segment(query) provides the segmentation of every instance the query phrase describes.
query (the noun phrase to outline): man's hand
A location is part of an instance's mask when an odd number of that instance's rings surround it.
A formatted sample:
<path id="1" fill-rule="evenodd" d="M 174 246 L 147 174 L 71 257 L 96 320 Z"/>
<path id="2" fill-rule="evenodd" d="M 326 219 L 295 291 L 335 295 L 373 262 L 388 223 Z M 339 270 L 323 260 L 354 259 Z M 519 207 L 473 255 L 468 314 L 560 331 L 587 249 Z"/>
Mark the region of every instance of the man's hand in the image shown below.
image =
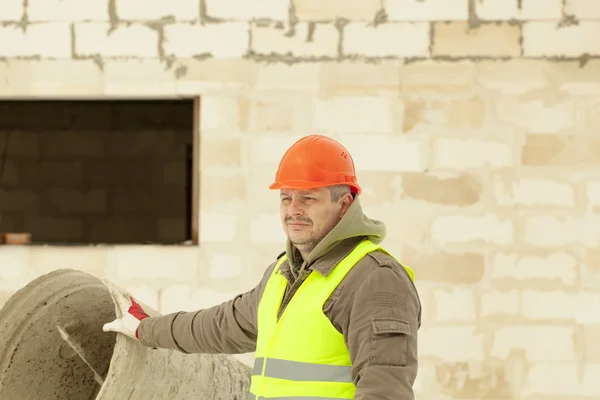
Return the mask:
<path id="1" fill-rule="evenodd" d="M 111 331 L 121 333 L 131 338 L 136 340 L 138 339 L 137 330 L 141 320 L 149 316 L 135 300 L 130 296 L 131 305 L 127 304 L 119 304 L 123 315 L 122 317 L 103 325 L 103 331 L 107 332 Z M 125 312 L 128 305 L 129 307 Z"/>

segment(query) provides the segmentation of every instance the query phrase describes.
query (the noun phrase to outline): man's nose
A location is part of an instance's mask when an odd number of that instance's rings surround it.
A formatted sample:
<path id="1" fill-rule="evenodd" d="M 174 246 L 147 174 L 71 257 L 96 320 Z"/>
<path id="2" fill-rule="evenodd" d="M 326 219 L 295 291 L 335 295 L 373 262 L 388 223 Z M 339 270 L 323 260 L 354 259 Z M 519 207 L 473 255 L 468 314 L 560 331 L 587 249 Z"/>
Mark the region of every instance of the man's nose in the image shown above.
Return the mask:
<path id="1" fill-rule="evenodd" d="M 288 208 L 287 213 L 288 215 L 293 216 L 303 215 L 303 210 L 297 199 L 292 199 Z"/>

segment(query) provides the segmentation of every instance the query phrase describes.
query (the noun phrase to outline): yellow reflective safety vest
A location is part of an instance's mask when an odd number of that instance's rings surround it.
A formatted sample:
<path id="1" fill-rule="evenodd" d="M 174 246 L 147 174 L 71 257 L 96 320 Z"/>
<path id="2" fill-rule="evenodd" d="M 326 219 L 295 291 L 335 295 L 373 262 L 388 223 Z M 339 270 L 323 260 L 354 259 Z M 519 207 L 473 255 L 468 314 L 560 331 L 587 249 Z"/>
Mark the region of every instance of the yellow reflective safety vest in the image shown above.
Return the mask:
<path id="1" fill-rule="evenodd" d="M 378 250 L 390 254 L 385 249 L 368 240 L 364 240 L 325 277 L 317 272 L 312 271 L 288 304 L 278 322 L 277 317 L 288 282 L 279 269 L 286 258 L 285 254 L 279 259 L 267 283 L 258 308 L 258 334 L 255 361 L 248 400 L 317 400 L 354 399 L 355 389 L 351 374 L 351 359 L 342 334 L 333 325 L 323 311 L 324 303 L 355 264 L 368 253 Z M 410 277 L 414 282 L 414 274 L 412 270 L 404 266 Z"/>

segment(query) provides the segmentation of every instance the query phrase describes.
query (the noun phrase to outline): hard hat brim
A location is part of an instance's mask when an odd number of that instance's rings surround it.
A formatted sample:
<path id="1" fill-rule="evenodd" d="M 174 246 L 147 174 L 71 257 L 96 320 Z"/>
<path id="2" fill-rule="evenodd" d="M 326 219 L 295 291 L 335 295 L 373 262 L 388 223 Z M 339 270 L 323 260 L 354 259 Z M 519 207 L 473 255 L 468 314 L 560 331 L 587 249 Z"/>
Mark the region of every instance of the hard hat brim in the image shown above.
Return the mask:
<path id="1" fill-rule="evenodd" d="M 339 185 L 347 185 L 351 187 L 351 191 L 356 195 L 360 194 L 361 190 L 360 186 L 355 183 L 346 182 L 332 183 L 325 183 L 305 181 L 284 181 L 282 182 L 275 182 L 270 185 L 269 189 L 273 190 L 282 189 L 303 190 L 307 190 Z"/>

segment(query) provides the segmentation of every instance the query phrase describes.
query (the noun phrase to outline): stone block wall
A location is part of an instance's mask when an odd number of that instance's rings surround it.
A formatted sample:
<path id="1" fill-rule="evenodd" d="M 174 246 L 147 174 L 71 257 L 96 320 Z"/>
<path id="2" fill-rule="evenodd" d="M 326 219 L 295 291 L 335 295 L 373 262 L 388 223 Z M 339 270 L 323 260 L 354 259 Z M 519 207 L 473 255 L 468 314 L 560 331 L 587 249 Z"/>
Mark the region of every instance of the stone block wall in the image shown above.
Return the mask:
<path id="1" fill-rule="evenodd" d="M 302 0 L 177 0 L 170 1 L 98 0 L 75 1 L 7 0 L 0 10 L 0 95 L 6 97 L 135 98 L 200 96 L 198 136 L 200 141 L 200 247 L 68 247 L 0 248 L 0 290 L 5 298 L 35 276 L 58 267 L 73 267 L 111 278 L 164 312 L 210 306 L 252 287 L 283 246 L 277 214 L 277 195 L 267 190 L 282 152 L 298 137 L 313 132 L 328 134 L 342 141 L 354 155 L 365 191 L 363 200 L 367 214 L 387 222 L 389 235 L 384 244 L 415 270 L 424 308 L 420 342 L 421 367 L 415 387 L 418 399 L 587 399 L 600 397 L 600 345 L 600 251 L 600 138 L 600 4 L 594 0 L 360 0 L 355 2 Z"/>

